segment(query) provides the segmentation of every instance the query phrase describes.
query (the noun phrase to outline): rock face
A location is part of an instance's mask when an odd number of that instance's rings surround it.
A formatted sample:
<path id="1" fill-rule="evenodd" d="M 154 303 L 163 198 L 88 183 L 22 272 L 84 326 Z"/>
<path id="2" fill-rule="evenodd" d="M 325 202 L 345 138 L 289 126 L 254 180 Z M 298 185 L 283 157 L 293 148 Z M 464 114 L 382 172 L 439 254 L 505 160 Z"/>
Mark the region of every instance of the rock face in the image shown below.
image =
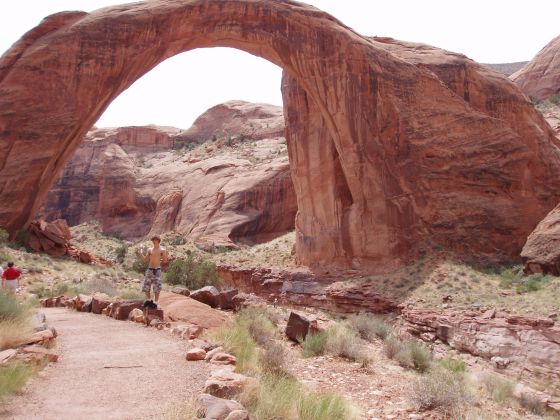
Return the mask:
<path id="1" fill-rule="evenodd" d="M 29 236 L 27 240 L 28 245 L 34 252 L 44 252 L 53 256 L 60 256 L 65 255 L 68 251 L 70 246 L 69 242 L 71 238 L 71 233 L 65 220 L 58 219 L 50 223 L 40 220 L 32 222 L 28 229 Z"/>
<path id="2" fill-rule="evenodd" d="M 172 56 L 195 48 L 219 46 L 238 48 L 264 58 L 284 68 L 282 89 L 292 178 L 297 196 L 296 257 L 302 264 L 326 266 L 336 264 L 371 265 L 382 271 L 401 265 L 436 243 L 458 253 L 509 259 L 517 257 L 525 239 L 536 223 L 560 201 L 560 156 L 557 138 L 524 95 L 505 77 L 454 53 L 382 39 L 367 39 L 318 9 L 290 1 L 188 0 L 177 2 L 157 0 L 112 7 L 90 13 L 70 12 L 51 16 L 17 42 L 0 60 L 0 220 L 0 225 L 13 234 L 28 222 L 40 206 L 48 190 L 85 135 L 113 99 L 154 66 Z M 212 227 L 212 215 L 223 209 L 223 199 L 240 190 L 223 188 L 194 224 L 183 214 L 179 229 L 200 233 Z M 192 173 L 173 172 L 174 179 L 187 178 L 200 183 L 199 174 L 224 169 L 223 160 L 197 162 Z M 157 204 L 131 199 L 126 182 L 122 194 L 125 211 L 138 211 Z M 244 226 L 252 226 L 253 219 L 244 217 Z M 248 171 L 243 182 L 249 182 L 253 175 Z M 239 194 L 243 203 L 252 199 Z M 245 231 L 235 229 L 229 236 Z"/>
<path id="3" fill-rule="evenodd" d="M 558 205 L 539 223 L 535 229 L 529 236 L 525 245 L 522 250 L 521 255 L 525 264 L 525 273 L 538 273 L 560 275 L 560 205 Z"/>
<path id="4" fill-rule="evenodd" d="M 309 333 L 317 332 L 318 330 L 317 320 L 305 315 L 294 312 L 291 312 L 288 320 L 285 332 L 287 337 L 293 341 L 298 342 L 305 339 Z"/>
<path id="5" fill-rule="evenodd" d="M 560 35 L 551 41 L 526 65 L 521 69 L 510 76 L 511 80 L 526 94 L 532 98 L 540 101 L 548 99 L 551 96 L 560 93 Z"/>
<path id="6" fill-rule="evenodd" d="M 48 220 L 62 216 L 72 225 L 92 220 L 100 220 L 103 231 L 129 238 L 135 238 L 168 232 L 174 230 L 209 247 L 222 245 L 229 246 L 235 241 L 243 240 L 256 241 L 269 239 L 293 229 L 297 207 L 283 135 L 284 123 L 281 108 L 270 105 L 231 101 L 212 108 L 199 117 L 188 131 L 166 127 L 126 127 L 115 129 L 94 129 L 87 134 L 81 145 L 49 192 L 38 215 Z"/>
<path id="7" fill-rule="evenodd" d="M 485 312 L 447 311 L 437 311 L 426 309 L 404 309 L 401 316 L 408 322 L 408 332 L 414 335 L 431 340 L 436 338 L 459 350 L 489 359 L 498 357 L 509 360 L 507 368 L 521 372 L 525 375 L 531 372 L 540 371 L 543 378 L 547 376 L 552 384 L 560 384 L 560 325 L 552 319 L 498 314 L 493 318 L 484 316 Z M 560 391 L 557 385 L 555 391 Z"/>

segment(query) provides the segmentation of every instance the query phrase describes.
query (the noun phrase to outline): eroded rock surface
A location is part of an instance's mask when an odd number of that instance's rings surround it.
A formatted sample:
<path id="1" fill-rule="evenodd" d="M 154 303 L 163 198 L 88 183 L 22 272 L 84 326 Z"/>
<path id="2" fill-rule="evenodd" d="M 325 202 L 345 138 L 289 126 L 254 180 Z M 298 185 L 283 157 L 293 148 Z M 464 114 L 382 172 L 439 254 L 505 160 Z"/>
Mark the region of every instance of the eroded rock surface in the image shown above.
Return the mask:
<path id="1" fill-rule="evenodd" d="M 0 60 L 0 225 L 14 233 L 34 216 L 49 188 L 92 125 L 116 96 L 156 65 L 173 55 L 196 48 L 218 46 L 239 48 L 284 67 L 283 90 L 287 140 L 298 205 L 296 258 L 304 265 L 372 265 L 382 271 L 401 265 L 435 243 L 462 254 L 509 259 L 518 257 L 525 238 L 540 219 L 560 201 L 560 156 L 556 137 L 524 95 L 506 78 L 463 57 L 431 49 L 411 58 L 414 49 L 404 43 L 362 37 L 332 17 L 312 7 L 287 0 L 170 1 L 160 0 L 106 8 L 92 13 L 66 13 L 49 17 L 12 47 Z M 208 216 L 221 209 L 221 195 L 216 195 L 215 204 L 207 208 L 196 224 L 183 218 L 184 228 L 207 230 L 211 225 Z M 192 166 L 197 173 L 224 168 L 224 161 L 214 161 Z M 125 198 L 127 212 L 138 208 L 137 201 Z M 174 177 L 196 178 L 195 173 L 173 173 Z"/>
<path id="2" fill-rule="evenodd" d="M 521 69 L 509 77 L 519 86 L 522 91 L 532 98 L 540 101 L 545 100 L 554 95 L 560 93 L 560 35 L 551 41 L 527 64 Z"/>
<path id="3" fill-rule="evenodd" d="M 127 238 L 136 238 L 175 230 L 206 247 L 233 246 L 232 240 L 260 241 L 270 239 L 293 229 L 297 205 L 289 170 L 285 141 L 283 136 L 284 122 L 281 108 L 265 104 L 255 104 L 242 101 L 231 101 L 212 108 L 199 117 L 189 130 L 152 126 L 93 130 L 88 133 L 81 145 L 49 192 L 39 215 L 45 219 L 64 218 L 72 225 L 94 220 L 99 221 L 103 230 Z"/>
<path id="4" fill-rule="evenodd" d="M 534 231 L 530 234 L 525 245 L 522 250 L 521 255 L 525 263 L 525 273 L 538 273 L 560 275 L 560 205 L 552 210 L 537 226 Z"/>

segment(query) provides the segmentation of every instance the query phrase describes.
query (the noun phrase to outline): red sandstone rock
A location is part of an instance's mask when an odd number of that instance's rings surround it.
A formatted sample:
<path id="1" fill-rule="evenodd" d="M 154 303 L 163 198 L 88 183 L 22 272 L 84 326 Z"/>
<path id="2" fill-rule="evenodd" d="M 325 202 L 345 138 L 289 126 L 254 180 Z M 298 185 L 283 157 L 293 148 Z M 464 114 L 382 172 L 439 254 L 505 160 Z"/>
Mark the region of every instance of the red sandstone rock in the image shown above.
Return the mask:
<path id="1" fill-rule="evenodd" d="M 71 238 L 71 234 L 68 226 L 65 220 L 57 219 L 50 223 L 40 220 L 32 222 L 28 228 L 28 232 L 29 236 L 27 240 L 28 245 L 34 252 L 44 252 L 52 256 L 61 256 L 66 254 L 69 246 L 69 241 Z"/>
<path id="2" fill-rule="evenodd" d="M 102 311 L 106 308 L 111 304 L 111 298 L 107 295 L 103 293 L 96 293 L 92 295 L 91 311 L 92 313 L 97 314 L 102 314 Z"/>
<path id="3" fill-rule="evenodd" d="M 188 288 L 184 287 L 175 287 L 170 291 L 173 293 L 185 296 L 189 296 L 190 294 L 190 292 Z"/>
<path id="4" fill-rule="evenodd" d="M 524 270 L 527 274 L 534 273 L 542 273 L 547 274 L 560 275 L 560 205 L 558 205 L 538 224 L 533 232 L 529 235 L 521 253 L 525 266 Z"/>
<path id="5" fill-rule="evenodd" d="M 73 299 L 73 307 L 76 311 L 81 312 L 91 312 L 92 310 L 92 296 L 80 294 Z"/>
<path id="6" fill-rule="evenodd" d="M 18 350 L 19 353 L 26 355 L 30 355 L 35 359 L 39 361 L 56 362 L 58 361 L 58 354 L 53 350 L 48 349 L 42 346 L 34 344 L 34 345 L 25 346 Z"/>
<path id="7" fill-rule="evenodd" d="M 147 3 L 133 3 L 92 12 L 60 14 L 47 19 L 21 39 L 0 60 L 0 179 L 18 189 L 0 189 L 0 225 L 13 234 L 33 218 L 52 183 L 91 126 L 115 97 L 157 64 L 174 55 L 199 47 L 221 46 L 241 48 L 286 68 L 283 89 L 287 139 L 298 205 L 296 256 L 299 262 L 310 265 L 372 265 L 381 271 L 403 264 L 435 242 L 461 254 L 488 255 L 504 259 L 516 258 L 528 233 L 560 199 L 560 155 L 554 134 L 528 100 L 504 77 L 473 63 L 463 68 L 464 77 L 456 79 L 460 66 L 452 66 L 451 79 L 446 79 L 445 53 L 437 66 L 424 66 L 421 60 L 408 62 L 383 42 L 365 38 L 316 8 L 287 1 L 217 1 L 191 0 L 176 2 L 158 0 Z M 156 202 L 137 200 L 127 165 L 121 165 L 122 185 L 107 172 L 107 192 L 100 201 L 109 228 L 117 228 L 120 216 L 151 208 Z M 217 202 L 196 227 L 204 232 L 208 216 L 222 209 Z M 490 97 L 478 90 L 479 82 L 492 88 Z M 246 218 L 246 228 L 259 219 Z M 223 168 L 223 163 L 214 163 L 211 168 Z M 206 163 L 196 168 L 205 172 Z"/>
<path id="8" fill-rule="evenodd" d="M 234 309 L 233 298 L 240 292 L 236 289 L 230 289 L 228 290 L 224 290 L 220 291 L 219 296 L 219 305 L 220 309 L 225 310 Z"/>
<path id="9" fill-rule="evenodd" d="M 209 362 L 213 364 L 222 365 L 235 365 L 236 363 L 236 357 L 230 354 L 221 352 L 223 353 L 215 353 L 212 357 Z"/>
<path id="10" fill-rule="evenodd" d="M 164 311 L 161 309 L 144 308 L 143 315 L 143 320 L 148 326 L 154 319 L 156 320 L 163 321 L 164 319 Z"/>
<path id="11" fill-rule="evenodd" d="M 90 131 L 56 183 L 51 189 L 39 214 L 48 219 L 65 216 L 73 224 L 93 219 L 100 220 L 103 229 L 129 238 L 162 233 L 174 230 L 192 239 L 203 249 L 238 248 L 229 237 L 264 240 L 293 229 L 296 209 L 295 195 L 290 177 L 283 135 L 283 120 L 281 108 L 269 105 L 232 101 L 210 109 L 199 118 L 206 121 L 219 136 L 234 132 L 235 142 L 241 136 L 255 146 L 250 156 L 234 146 L 223 147 L 219 157 L 184 158 L 173 150 L 178 145 L 211 138 L 198 137 L 196 126 L 184 132 L 166 127 L 132 127 Z M 246 159 L 258 157 L 264 162 L 251 163 Z M 227 108 L 229 113 L 214 112 L 214 108 Z M 247 127 L 246 131 L 235 131 L 239 124 Z M 272 163 L 264 160 L 273 155 Z M 284 153 L 275 157 L 280 148 Z M 141 146 L 136 142 L 139 138 L 143 140 Z"/>
<path id="12" fill-rule="evenodd" d="M 551 41 L 526 65 L 520 70 L 510 76 L 510 77 L 523 92 L 532 98 L 539 101 L 548 99 L 551 95 L 560 94 L 560 35 Z"/>
<path id="13" fill-rule="evenodd" d="M 212 308 L 207 305 L 185 296 L 162 291 L 158 303 L 165 313 L 165 320 L 173 322 L 187 323 L 193 325 L 206 329 L 212 329 L 220 327 L 228 321 L 229 317 L 226 313 Z"/>
<path id="14" fill-rule="evenodd" d="M 511 362 L 507 369 L 516 369 L 525 373 L 531 372 L 535 369 L 550 375 L 560 381 L 560 324 L 556 323 L 551 319 L 516 316 L 485 318 L 474 312 L 470 314 L 460 311 L 438 311 L 426 309 L 404 309 L 402 313 L 403 318 L 408 322 L 408 331 L 421 337 L 422 333 L 431 332 L 440 339 L 458 350 L 468 352 L 472 354 L 490 359 L 495 356 L 507 359 Z"/>
<path id="15" fill-rule="evenodd" d="M 218 308 L 220 301 L 220 292 L 213 286 L 206 286 L 202 288 L 195 291 L 192 291 L 189 297 L 193 299 L 208 305 L 213 308 Z"/>
<path id="16" fill-rule="evenodd" d="M 221 420 L 225 420 L 232 411 L 244 411 L 243 406 L 237 402 L 233 400 L 222 399 L 208 394 L 202 394 L 197 397 L 197 418 L 203 418 Z"/>
<path id="17" fill-rule="evenodd" d="M 308 334 L 318 330 L 317 320 L 314 317 L 308 316 L 294 312 L 291 312 L 288 321 L 285 332 L 287 337 L 294 341 L 299 342 L 305 339 Z"/>
<path id="18" fill-rule="evenodd" d="M 132 300 L 128 301 L 114 302 L 111 305 L 111 317 L 118 320 L 127 320 L 130 313 L 133 309 L 142 309 L 143 305 L 143 301 L 139 300 Z"/>
<path id="19" fill-rule="evenodd" d="M 206 356 L 206 351 L 200 348 L 195 348 L 188 351 L 187 350 L 186 357 L 185 355 L 187 361 L 197 361 L 204 360 Z"/>
<path id="20" fill-rule="evenodd" d="M 244 375 L 237 373 L 235 373 L 228 369 L 217 369 L 212 372 L 209 379 L 205 382 L 204 391 L 202 392 L 221 398 L 232 398 L 241 393 L 248 381 L 248 378 Z"/>

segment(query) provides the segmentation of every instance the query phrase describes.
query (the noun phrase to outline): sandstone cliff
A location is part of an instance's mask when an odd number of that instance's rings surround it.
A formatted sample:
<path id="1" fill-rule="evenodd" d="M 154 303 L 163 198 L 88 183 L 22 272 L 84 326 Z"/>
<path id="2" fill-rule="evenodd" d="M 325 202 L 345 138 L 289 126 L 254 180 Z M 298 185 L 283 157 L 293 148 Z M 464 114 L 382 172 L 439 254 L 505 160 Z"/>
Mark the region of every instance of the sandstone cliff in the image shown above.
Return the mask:
<path id="1" fill-rule="evenodd" d="M 271 238 L 292 229 L 297 209 L 283 134 L 284 125 L 281 108 L 263 104 L 253 104 L 241 101 L 232 101 L 212 108 L 199 117 L 188 131 L 166 127 L 127 127 L 111 129 L 95 129 L 90 131 L 51 189 L 38 216 L 49 219 L 64 218 L 72 225 L 98 219 L 104 231 L 128 238 L 134 238 L 176 230 L 205 245 L 231 245 L 231 241 L 257 241 Z"/>
<path id="2" fill-rule="evenodd" d="M 333 17 L 310 6 L 288 0 L 185 0 L 179 1 L 155 0 L 101 9 L 91 13 L 66 13 L 49 17 L 17 42 L 0 60 L 0 206 L 0 225 L 13 234 L 32 219 L 52 184 L 95 121 L 119 94 L 165 59 L 193 49 L 219 46 L 237 48 L 271 61 L 284 69 L 283 87 L 286 130 L 299 213 L 296 225 L 297 259 L 304 264 L 322 266 L 334 264 L 372 265 L 383 271 L 403 264 L 436 244 L 462 254 L 508 259 L 518 257 L 525 238 L 538 222 L 560 201 L 560 150 L 555 135 L 539 113 L 509 79 L 461 56 L 394 41 L 372 40 L 357 33 Z M 206 218 L 178 222 L 190 232 L 212 228 Z M 198 165 L 197 172 L 208 170 L 221 176 L 224 163 L 216 161 Z M 207 215 L 225 210 L 217 193 L 213 204 L 205 207 Z M 242 155 L 231 165 L 242 166 Z M 152 169 L 147 176 L 160 175 Z"/>
<path id="3" fill-rule="evenodd" d="M 542 101 L 560 93 L 560 35 L 551 41 L 526 65 L 515 73 L 509 77 L 515 82 L 523 92 L 535 100 Z"/>

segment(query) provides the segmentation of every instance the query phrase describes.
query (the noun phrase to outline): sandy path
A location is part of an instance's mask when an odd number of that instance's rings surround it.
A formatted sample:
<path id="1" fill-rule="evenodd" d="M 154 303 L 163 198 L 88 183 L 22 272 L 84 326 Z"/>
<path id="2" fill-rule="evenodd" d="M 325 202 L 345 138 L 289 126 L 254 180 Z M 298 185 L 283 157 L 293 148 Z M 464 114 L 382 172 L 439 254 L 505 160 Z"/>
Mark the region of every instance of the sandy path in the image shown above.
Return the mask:
<path id="1" fill-rule="evenodd" d="M 161 418 L 174 406 L 189 397 L 199 394 L 208 375 L 207 364 L 184 361 L 185 344 L 165 332 L 124 321 L 117 321 L 103 316 L 74 312 L 59 308 L 45 309 L 48 323 L 56 328 L 59 334 L 58 341 L 59 361 L 51 365 L 29 384 L 22 395 L 15 398 L 0 412 L 1 418 L 32 419 L 114 419 Z M 105 366 L 129 366 L 129 368 L 105 368 Z"/>

